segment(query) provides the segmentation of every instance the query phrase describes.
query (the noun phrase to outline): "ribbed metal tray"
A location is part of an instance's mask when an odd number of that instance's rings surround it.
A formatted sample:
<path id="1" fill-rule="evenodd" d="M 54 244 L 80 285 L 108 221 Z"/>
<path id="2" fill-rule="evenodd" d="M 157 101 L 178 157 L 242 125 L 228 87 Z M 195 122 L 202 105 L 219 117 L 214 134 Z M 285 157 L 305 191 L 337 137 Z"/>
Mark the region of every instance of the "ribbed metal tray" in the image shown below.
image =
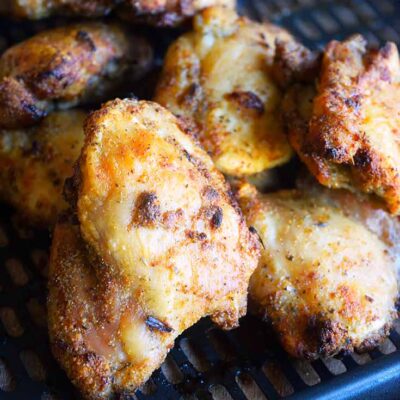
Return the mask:
<path id="1" fill-rule="evenodd" d="M 389 339 L 377 349 L 361 356 L 353 354 L 310 363 L 290 359 L 279 346 L 268 325 L 248 316 L 242 319 L 240 328 L 230 332 L 218 331 L 206 318 L 180 336 L 162 368 L 154 373 L 152 379 L 137 393 L 123 399 L 176 399 L 253 400 L 286 398 L 299 399 L 400 399 L 400 323 L 397 323 Z M 79 396 L 52 357 L 48 345 L 45 306 L 48 248 L 50 241 L 49 235 L 45 233 L 22 231 L 16 228 L 12 210 L 2 205 L 0 214 L 0 399 L 20 400 L 31 399 L 35 400 L 78 399 Z M 393 0 L 344 0 L 340 1 L 294 0 L 240 1 L 240 10 L 254 19 L 267 19 L 286 27 L 308 46 L 318 48 L 332 38 L 342 39 L 355 31 L 364 34 L 373 45 L 389 40 L 400 43 L 400 2 Z M 30 25 L 0 20 L 0 50 L 49 24 L 40 22 Z M 155 39 L 161 52 L 167 41 Z M 51 24 L 60 23 L 53 20 Z"/>

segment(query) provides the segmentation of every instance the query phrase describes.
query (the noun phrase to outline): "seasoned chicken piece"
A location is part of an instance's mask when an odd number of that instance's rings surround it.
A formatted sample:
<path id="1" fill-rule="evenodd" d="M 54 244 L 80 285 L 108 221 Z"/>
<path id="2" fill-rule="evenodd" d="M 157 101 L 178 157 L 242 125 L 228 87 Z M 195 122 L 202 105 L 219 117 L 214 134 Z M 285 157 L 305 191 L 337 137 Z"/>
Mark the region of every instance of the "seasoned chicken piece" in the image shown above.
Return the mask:
<path id="1" fill-rule="evenodd" d="M 398 51 L 394 43 L 389 43 L 379 50 L 366 50 L 366 41 L 360 36 L 354 36 L 343 42 L 332 41 L 327 47 L 324 54 L 319 81 L 316 89 L 298 86 L 291 89 L 285 102 L 285 118 L 289 125 L 290 141 L 301 158 L 320 183 L 331 188 L 346 188 L 376 195 L 384 202 L 392 214 L 400 214 L 400 68 Z M 312 99 L 314 89 L 317 95 Z"/>
<path id="2" fill-rule="evenodd" d="M 236 4 L 236 0 L 139 0 L 123 0 L 122 3 L 120 15 L 123 18 L 158 26 L 174 26 L 178 25 L 198 12 L 208 7 L 215 6 L 222 6 L 234 9 Z"/>
<path id="3" fill-rule="evenodd" d="M 225 329 L 237 326 L 239 317 L 245 314 L 248 281 L 258 262 L 259 246 L 257 237 L 249 231 L 240 210 L 223 177 L 216 169 L 208 155 L 181 130 L 180 123 L 172 114 L 155 103 L 130 100 L 116 100 L 108 103 L 89 117 L 85 127 L 86 140 L 75 177 L 68 196 L 76 205 L 79 227 L 67 221 L 58 224 L 52 246 L 50 273 L 49 321 L 51 342 L 54 354 L 75 384 L 89 399 L 108 399 L 112 394 L 133 391 L 159 367 L 178 335 L 204 316 L 210 316 L 217 325 Z"/>
<path id="4" fill-rule="evenodd" d="M 117 0 L 2 0 L 0 3 L 0 14 L 3 13 L 9 16 L 23 18 L 38 19 L 47 17 L 55 14 L 58 15 L 79 15 L 89 17 L 100 16 L 108 14 L 115 5 Z"/>
<path id="5" fill-rule="evenodd" d="M 54 15 L 64 15 L 93 17 L 105 15 L 116 8 L 122 18 L 153 25 L 164 26 L 174 26 L 191 17 L 197 12 L 207 7 L 214 6 L 225 6 L 234 8 L 236 0 L 82 0 L 2 0 L 0 3 L 0 13 L 10 16 L 34 19 L 38 19 Z"/>
<path id="6" fill-rule="evenodd" d="M 379 344 L 388 334 L 393 321 L 397 314 L 395 305 L 398 294 L 395 264 L 396 260 L 391 251 L 391 246 L 385 236 L 388 232 L 387 227 L 376 223 L 373 230 L 366 223 L 366 213 L 370 212 L 369 220 L 380 218 L 371 208 L 366 208 L 363 215 L 354 218 L 342 211 L 338 204 L 346 210 L 348 197 L 339 202 L 337 197 L 331 198 L 322 191 L 318 197 L 311 197 L 304 192 L 292 190 L 266 195 L 259 195 L 252 187 L 243 186 L 239 192 L 241 204 L 249 225 L 258 233 L 264 249 L 258 268 L 251 278 L 249 292 L 251 305 L 256 314 L 271 321 L 286 351 L 293 356 L 312 359 L 322 356 L 331 356 L 343 350 L 366 351 Z M 399 221 L 396 229 L 390 230 L 399 238 Z"/>
<path id="7" fill-rule="evenodd" d="M 0 130 L 0 199 L 7 202 L 16 208 L 22 221 L 34 226 L 44 228 L 55 224 L 59 212 L 67 208 L 67 204 L 62 197 L 63 185 L 66 178 L 73 174 L 73 165 L 79 156 L 84 139 L 83 130 L 83 125 L 86 113 L 82 111 L 71 110 L 54 112 L 35 127 L 18 130 Z"/>
<path id="8" fill-rule="evenodd" d="M 17 128 L 34 124 L 54 108 L 65 108 L 82 102 L 92 102 L 110 94 L 110 90 L 123 82 L 126 86 L 127 78 L 136 79 L 149 68 L 152 57 L 151 47 L 142 39 L 130 37 L 124 30 L 116 26 L 93 22 L 57 28 L 42 32 L 27 40 L 7 50 L 0 58 L 0 128 Z"/>
<path id="9" fill-rule="evenodd" d="M 292 153 L 278 115 L 282 93 L 272 77 L 272 67 L 275 49 L 275 40 L 290 41 L 294 40 L 286 31 L 269 24 L 260 24 L 240 17 L 232 10 L 217 7 L 208 9 L 195 17 L 194 31 L 179 38 L 170 48 L 166 56 L 163 73 L 154 99 L 180 117 L 193 124 L 198 129 L 200 142 L 211 155 L 216 165 L 223 173 L 235 176 L 248 176 L 284 163 L 290 159 Z"/>

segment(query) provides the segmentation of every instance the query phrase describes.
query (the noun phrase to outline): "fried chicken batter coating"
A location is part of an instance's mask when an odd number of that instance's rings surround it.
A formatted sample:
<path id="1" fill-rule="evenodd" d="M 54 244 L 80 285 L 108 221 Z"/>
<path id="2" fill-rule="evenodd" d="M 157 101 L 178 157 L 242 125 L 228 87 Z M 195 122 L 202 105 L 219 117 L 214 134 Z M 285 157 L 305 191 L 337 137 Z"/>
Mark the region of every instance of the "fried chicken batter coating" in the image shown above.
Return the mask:
<path id="1" fill-rule="evenodd" d="M 376 195 L 384 202 L 391 213 L 400 214 L 400 68 L 398 51 L 394 43 L 388 43 L 379 50 L 367 50 L 365 40 L 360 36 L 354 36 L 343 42 L 332 41 L 327 47 L 323 57 L 319 81 L 316 88 L 298 86 L 291 89 L 285 102 L 285 114 L 289 127 L 290 141 L 301 158 L 320 183 L 331 188 L 346 188 Z M 317 94 L 312 98 L 314 89 Z"/>
<path id="2" fill-rule="evenodd" d="M 320 356 L 331 356 L 343 350 L 366 351 L 379 344 L 388 334 L 393 321 L 397 315 L 395 305 L 398 294 L 395 263 L 396 259 L 392 253 L 387 234 L 396 234 L 399 241 L 399 221 L 396 227 L 381 223 L 379 213 L 367 207 L 357 217 L 353 217 L 353 206 L 346 196 L 341 200 L 337 197 L 329 197 L 326 192 L 320 192 L 318 197 L 294 190 L 265 195 L 258 194 L 253 187 L 243 186 L 239 192 L 242 207 L 248 222 L 258 233 L 264 248 L 258 268 L 251 278 L 249 291 L 250 302 L 256 314 L 271 321 L 286 351 L 293 356 L 310 359 L 314 359 Z M 363 204 L 358 203 L 359 210 Z"/>
<path id="3" fill-rule="evenodd" d="M 14 206 L 22 220 L 30 225 L 44 228 L 55 225 L 58 213 L 67 208 L 67 204 L 62 196 L 63 187 L 65 179 L 73 174 L 73 163 L 78 159 L 84 141 L 83 124 L 87 113 L 76 110 L 54 112 L 37 126 L 30 128 L 18 130 L 0 130 L 0 199 Z"/>
<path id="4" fill-rule="evenodd" d="M 31 125 L 37 122 L 54 108 L 66 108 L 79 103 L 96 101 L 106 96 L 120 84 L 139 77 L 149 68 L 153 54 L 147 42 L 140 38 L 132 38 L 118 26 L 92 22 L 57 28 L 42 32 L 27 40 L 8 49 L 0 58 L 0 128 L 18 128 Z"/>
<path id="5" fill-rule="evenodd" d="M 188 121 L 192 121 L 199 131 L 199 138 L 203 146 L 211 155 L 217 167 L 225 174 L 236 176 L 248 176 L 287 162 L 291 156 L 292 151 L 287 141 L 282 124 L 278 115 L 282 94 L 272 75 L 272 67 L 275 49 L 275 41 L 293 41 L 292 36 L 284 30 L 269 24 L 260 24 L 238 16 L 233 10 L 215 7 L 207 9 L 195 17 L 194 31 L 181 36 L 168 50 L 161 79 L 156 92 L 155 100 L 177 115 Z"/>
<path id="6" fill-rule="evenodd" d="M 245 314 L 248 281 L 258 262 L 259 246 L 257 237 L 249 231 L 240 210 L 223 177 L 215 168 L 210 158 L 180 127 L 180 123 L 172 114 L 155 103 L 130 100 L 116 100 L 108 103 L 89 117 L 85 127 L 86 140 L 74 182 L 77 196 L 68 196 L 76 202 L 79 227 L 63 221 L 57 226 L 52 247 L 50 273 L 49 322 L 52 351 L 77 387 L 90 399 L 106 399 L 114 394 L 132 391 L 149 378 L 152 372 L 159 367 L 178 335 L 204 316 L 210 316 L 217 325 L 225 329 L 237 326 L 239 317 Z"/>

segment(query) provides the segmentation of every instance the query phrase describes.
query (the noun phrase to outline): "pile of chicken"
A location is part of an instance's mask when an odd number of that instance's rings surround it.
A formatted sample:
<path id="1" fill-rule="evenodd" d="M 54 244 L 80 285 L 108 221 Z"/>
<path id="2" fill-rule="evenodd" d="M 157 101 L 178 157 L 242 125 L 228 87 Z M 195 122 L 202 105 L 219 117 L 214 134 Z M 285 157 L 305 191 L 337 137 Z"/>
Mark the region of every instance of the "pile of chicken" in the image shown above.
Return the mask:
<path id="1" fill-rule="evenodd" d="M 311 53 L 282 28 L 237 16 L 230 1 L 21 1 L 6 1 L 4 11 L 37 18 L 62 11 L 89 16 L 100 15 L 124 6 L 143 22 L 175 23 L 210 5 L 194 17 L 192 30 L 179 37 L 168 50 L 153 102 L 130 99 L 110 100 L 89 115 L 75 106 L 112 98 L 120 87 L 141 79 L 152 66 L 152 49 L 147 41 L 113 22 L 84 22 L 43 32 L 7 50 L 0 58 L 0 198 L 14 206 L 27 224 L 54 228 L 51 252 L 48 307 L 50 339 L 54 355 L 87 399 L 107 399 L 116 394 L 133 392 L 160 366 L 178 335 L 206 315 L 223 329 L 235 328 L 247 309 L 271 323 L 285 349 L 293 356 L 309 359 L 334 355 L 342 351 L 366 351 L 377 345 L 387 336 L 397 315 L 400 193 L 400 63 L 396 45 L 389 43 L 379 50 L 368 49 L 362 36 L 354 36 L 343 42 L 331 41 L 321 55 Z M 296 154 L 316 179 L 302 171 L 294 188 L 276 191 L 276 181 L 282 187 L 276 167 L 287 163 Z"/>

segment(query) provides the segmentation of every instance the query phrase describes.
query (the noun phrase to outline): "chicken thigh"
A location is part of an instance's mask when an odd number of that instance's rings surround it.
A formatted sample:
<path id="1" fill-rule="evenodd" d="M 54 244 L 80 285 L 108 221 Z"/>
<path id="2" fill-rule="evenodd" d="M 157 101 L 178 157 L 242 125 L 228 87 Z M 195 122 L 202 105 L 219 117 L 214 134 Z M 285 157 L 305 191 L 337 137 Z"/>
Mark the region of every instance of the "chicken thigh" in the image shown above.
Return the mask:
<path id="1" fill-rule="evenodd" d="M 249 176 L 287 162 L 292 154 L 279 115 L 282 93 L 277 85 L 272 72 L 276 41 L 284 42 L 294 40 L 288 32 L 271 24 L 260 24 L 238 16 L 233 10 L 220 7 L 208 8 L 194 18 L 194 31 L 184 35 L 171 45 L 165 59 L 163 72 L 154 99 L 198 130 L 198 137 L 203 146 L 211 155 L 216 165 L 223 173 L 234 176 Z"/>
<path id="2" fill-rule="evenodd" d="M 371 194 L 381 199 L 391 213 L 400 214 L 400 67 L 398 50 L 393 43 L 388 43 L 379 50 L 368 50 L 364 39 L 360 35 L 354 36 L 343 42 L 333 41 L 328 45 L 324 53 L 320 75 L 316 88 L 306 85 L 298 85 L 289 90 L 285 102 L 285 119 L 288 124 L 290 141 L 296 151 L 320 183 L 331 188 L 345 188 Z"/>
<path id="3" fill-rule="evenodd" d="M 331 356 L 343 350 L 366 351 L 379 344 L 388 334 L 393 321 L 397 315 L 395 306 L 398 294 L 396 267 L 398 260 L 398 246 L 394 247 L 400 238 L 399 221 L 385 224 L 380 211 L 366 206 L 363 212 L 353 213 L 353 206 L 358 203 L 358 209 L 363 208 L 363 203 L 348 202 L 348 193 L 341 200 L 336 192 L 334 198 L 322 190 L 317 197 L 301 191 L 283 191 L 266 195 L 257 194 L 253 187 L 244 184 L 239 191 L 240 201 L 248 223 L 253 231 L 257 231 L 264 248 L 258 268 L 251 278 L 249 292 L 251 308 L 260 317 L 270 320 L 286 351 L 293 356 L 312 359 L 322 356 Z M 391 218 L 386 214 L 387 222 Z"/>
<path id="4" fill-rule="evenodd" d="M 115 25 L 107 25 L 103 23 L 92 22 L 57 28 L 42 32 L 27 40 L 8 49 L 0 58 L 0 128 L 17 128 L 32 125 L 48 114 L 53 108 L 66 108 L 79 103 L 92 102 L 105 97 L 122 81 L 126 85 L 127 77 L 131 80 L 142 76 L 149 67 L 152 59 L 152 51 L 148 43 L 140 38 L 131 37 L 122 29 Z"/>
<path id="5" fill-rule="evenodd" d="M 18 130 L 0 130 L 0 199 L 14 206 L 23 222 L 36 227 L 45 228 L 55 225 L 58 213 L 67 208 L 67 204 L 63 198 L 62 193 L 65 179 L 72 175 L 74 162 L 78 159 L 84 141 L 83 124 L 86 117 L 86 112 L 75 110 L 53 112 L 37 126 Z"/>
<path id="6" fill-rule="evenodd" d="M 112 394 L 132 391 L 149 378 L 152 372 L 159 367 L 178 335 L 203 317 L 208 316 L 220 327 L 228 329 L 238 326 L 238 317 L 245 315 L 249 277 L 257 266 L 259 254 L 258 238 L 247 228 L 241 212 L 222 175 L 217 171 L 208 155 L 184 132 L 182 123 L 169 112 L 155 103 L 130 100 L 114 100 L 90 116 L 85 127 L 86 140 L 73 183 L 68 190 L 68 197 L 76 210 L 78 220 L 67 218 L 59 222 L 54 236 L 50 265 L 49 326 L 53 352 L 72 380 L 89 399 L 108 399 Z"/>

